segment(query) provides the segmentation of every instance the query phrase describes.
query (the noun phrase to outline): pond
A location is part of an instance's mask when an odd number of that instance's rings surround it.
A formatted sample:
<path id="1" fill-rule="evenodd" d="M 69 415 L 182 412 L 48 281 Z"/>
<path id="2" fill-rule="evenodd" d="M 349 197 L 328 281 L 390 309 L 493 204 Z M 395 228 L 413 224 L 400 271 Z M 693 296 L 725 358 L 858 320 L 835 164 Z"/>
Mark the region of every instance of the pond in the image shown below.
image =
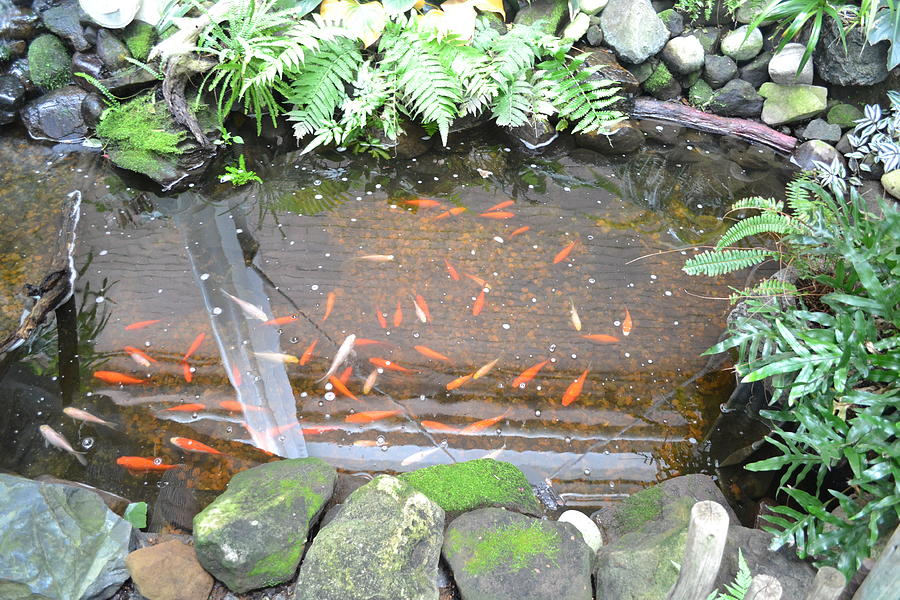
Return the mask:
<path id="1" fill-rule="evenodd" d="M 74 260 L 78 275 L 73 303 L 5 362 L 0 390 L 0 468 L 33 477 L 46 473 L 155 503 L 153 527 L 189 523 L 192 512 L 215 496 L 237 470 L 281 457 L 318 456 L 347 473 L 395 472 L 488 456 L 517 464 L 534 484 L 547 480 L 570 506 L 603 506 L 660 479 L 702 469 L 704 436 L 734 384 L 725 359 L 700 356 L 722 333 L 731 287 L 742 287 L 748 274 L 714 279 L 687 277 L 680 267 L 696 246 L 710 243 L 722 232 L 729 203 L 746 195 L 780 196 L 787 174 L 769 150 L 646 122 L 650 140 L 644 149 L 626 157 L 607 157 L 563 144 L 540 156 L 520 153 L 488 137 L 455 141 L 451 147 L 405 161 L 336 154 L 306 156 L 265 146 L 234 147 L 264 181 L 237 188 L 216 182 L 175 195 L 159 196 L 150 183 L 115 170 L 98 154 L 86 151 L 63 154 L 7 134 L 0 140 L 8 184 L 0 189 L 5 250 L 25 262 L 47 244 L 19 222 L 32 204 L 57 202 L 74 189 L 82 194 Z M 46 424 L 66 437 L 87 462 L 45 444 L 38 427 Z M 355 335 L 354 350 L 329 379 L 325 377 L 342 341 Z M 111 426 L 74 420 L 61 411 L 72 406 L 110 422 Z M 156 460 L 144 466 L 121 457 Z"/>

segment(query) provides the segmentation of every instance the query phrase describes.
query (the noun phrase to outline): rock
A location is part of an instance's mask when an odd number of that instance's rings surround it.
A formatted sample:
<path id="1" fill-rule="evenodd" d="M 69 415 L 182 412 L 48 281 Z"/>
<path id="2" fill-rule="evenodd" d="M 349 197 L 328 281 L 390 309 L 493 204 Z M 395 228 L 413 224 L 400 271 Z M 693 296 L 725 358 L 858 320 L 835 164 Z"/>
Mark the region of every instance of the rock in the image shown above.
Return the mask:
<path id="1" fill-rule="evenodd" d="M 568 6 L 566 0 L 535 0 L 520 10 L 516 15 L 514 23 L 518 24 L 531 25 L 538 21 L 543 21 L 543 30 L 549 34 L 555 34 L 559 29 L 563 20 L 568 14 Z"/>
<path id="2" fill-rule="evenodd" d="M 122 42 L 108 30 L 100 28 L 97 35 L 96 53 L 105 67 L 111 71 L 117 71 L 130 65 L 126 59 L 131 57 L 129 51 L 123 42 Z"/>
<path id="3" fill-rule="evenodd" d="M 77 86 L 71 85 L 50 92 L 28 103 L 21 111 L 21 118 L 30 136 L 34 139 L 61 142 L 65 141 L 72 142 L 80 141 L 87 135 L 88 130 L 81 113 L 81 105 L 87 92 Z"/>
<path id="4" fill-rule="evenodd" d="M 588 44 L 593 47 L 597 47 L 601 45 L 603 41 L 603 34 L 602 30 L 598 24 L 593 24 L 589 26 L 584 38 Z"/>
<path id="5" fill-rule="evenodd" d="M 842 135 L 840 126 L 830 124 L 820 118 L 818 118 L 811 121 L 800 133 L 798 137 L 802 140 L 811 140 L 815 139 L 833 143 L 837 143 L 841 138 Z"/>
<path id="6" fill-rule="evenodd" d="M 719 89 L 738 75 L 738 67 L 734 60 L 728 57 L 716 55 L 707 55 L 704 62 L 703 77 L 704 81 L 713 89 Z"/>
<path id="7" fill-rule="evenodd" d="M 644 90 L 655 97 L 661 100 L 668 100 L 673 99 L 679 96 L 681 92 L 681 86 L 674 78 L 664 63 L 660 63 L 648 79 L 643 84 Z"/>
<path id="8" fill-rule="evenodd" d="M 132 89 L 146 87 L 145 84 L 156 81 L 156 77 L 148 71 L 135 65 L 123 68 L 100 80 L 101 85 L 102 85 L 115 94 L 118 93 L 125 94 L 131 92 Z"/>
<path id="9" fill-rule="evenodd" d="M 702 71 L 698 70 L 693 72 L 686 75 L 678 75 L 676 78 L 681 88 L 689 88 L 693 86 L 697 81 L 701 79 L 701 72 Z"/>
<path id="10" fill-rule="evenodd" d="M 25 55 L 27 51 L 27 43 L 23 40 L 6 40 L 0 39 L 0 65 L 12 59 L 21 57 Z"/>
<path id="11" fill-rule="evenodd" d="M 799 74 L 797 72 L 801 63 L 803 55 L 806 49 L 805 45 L 797 43 L 789 43 L 780 51 L 773 56 L 768 66 L 768 72 L 771 79 L 775 83 L 788 85 L 801 84 L 813 84 L 814 68 L 812 59 L 808 60 Z"/>
<path id="12" fill-rule="evenodd" d="M 92 128 L 96 126 L 99 122 L 103 112 L 107 107 L 100 95 L 95 93 L 89 93 L 83 100 L 81 106 L 81 111 L 82 117 L 87 126 Z"/>
<path id="13" fill-rule="evenodd" d="M 713 93 L 706 106 L 708 111 L 719 115 L 733 117 L 758 117 L 763 109 L 763 99 L 749 82 L 739 79 L 735 79 L 730 81 L 723 87 Z"/>
<path id="14" fill-rule="evenodd" d="M 703 109 L 712 97 L 714 91 L 707 82 L 701 79 L 694 84 L 688 91 L 688 99 L 691 105 L 698 108 Z"/>
<path id="15" fill-rule="evenodd" d="M 11 75 L 2 75 L 0 78 L 0 111 L 14 112 L 20 108 L 24 102 L 25 96 L 25 86 L 15 77 Z"/>
<path id="16" fill-rule="evenodd" d="M 72 57 L 72 73 L 84 73 L 100 80 L 104 77 L 105 70 L 102 62 L 96 54 L 88 54 L 76 52 Z M 82 77 L 75 77 L 75 83 L 89 90 L 94 88 L 92 84 Z"/>
<path id="17" fill-rule="evenodd" d="M 28 49 L 28 60 L 31 78 L 35 85 L 46 91 L 57 89 L 69 83 L 71 76 L 71 60 L 67 51 L 59 38 L 51 34 L 44 34 L 33 40 Z"/>
<path id="18" fill-rule="evenodd" d="M 585 66 L 596 69 L 590 78 L 600 80 L 609 80 L 614 82 L 616 86 L 621 88 L 620 94 L 633 96 L 640 93 L 640 83 L 631 72 L 620 65 L 611 51 L 604 49 L 590 50 L 585 61 Z"/>
<path id="19" fill-rule="evenodd" d="M 768 0 L 745 0 L 737 9 L 734 14 L 735 19 L 738 23 L 747 24 L 751 23 L 762 11 L 768 3 Z M 762 27 L 771 23 L 772 22 L 768 20 L 761 23 Z"/>
<path id="20" fill-rule="evenodd" d="M 584 37 L 590 25 L 590 17 L 586 14 L 580 11 L 571 22 L 564 29 L 561 36 L 564 39 L 577 41 Z"/>
<path id="21" fill-rule="evenodd" d="M 16 77 L 23 85 L 25 87 L 27 95 L 37 94 L 37 89 L 33 82 L 31 81 L 30 70 L 27 58 L 21 58 L 13 61 L 7 69 L 6 74 Z"/>
<path id="22" fill-rule="evenodd" d="M 129 572 L 140 594 L 150 600 L 206 600 L 212 588 L 213 579 L 201 566 L 192 547 L 178 540 L 167 542 L 139 549 L 129 554 L 125 561 Z"/>
<path id="23" fill-rule="evenodd" d="M 378 598 L 405 600 L 433 600 L 438 598 L 437 578 L 440 549 L 443 542 L 444 510 L 406 482 L 390 476 L 379 476 L 350 495 L 335 518 L 320 530 L 306 554 L 297 581 L 294 600 L 366 600 Z"/>
<path id="24" fill-rule="evenodd" d="M 776 578 L 782 586 L 782 599 L 800 599 L 805 597 L 812 585 L 816 572 L 811 565 L 797 557 L 796 552 L 786 545 L 776 552 L 769 549 L 773 535 L 761 530 L 743 527 L 739 525 L 732 525 L 729 529 L 721 566 L 715 584 L 719 590 L 725 590 L 724 586 L 732 582 L 738 570 L 738 549 L 742 553 L 753 575 L 768 575 Z"/>
<path id="25" fill-rule="evenodd" d="M 544 115 L 535 115 L 527 124 L 519 126 L 505 128 L 507 133 L 512 140 L 520 144 L 527 150 L 537 150 L 545 147 L 549 145 L 557 139 L 559 135 L 555 128 Z"/>
<path id="26" fill-rule="evenodd" d="M 545 600 L 549 598 L 572 600 L 591 600 L 591 576 L 592 552 L 577 529 L 569 523 L 539 520 L 498 509 L 482 509 L 461 515 L 451 523 L 446 533 L 442 554 L 452 569 L 455 581 L 464 600 L 490 600 L 513 597 L 517 600 Z"/>
<path id="27" fill-rule="evenodd" d="M 880 180 L 881 184 L 887 193 L 896 199 L 900 200 L 900 169 L 896 169 L 883 175 Z"/>
<path id="28" fill-rule="evenodd" d="M 758 28 L 753 31 L 745 41 L 749 27 L 745 25 L 725 35 L 721 43 L 721 49 L 722 53 L 738 62 L 749 61 L 758 55 L 763 47 L 763 38 L 762 34 Z"/>
<path id="29" fill-rule="evenodd" d="M 685 28 L 683 16 L 678 12 L 672 9 L 667 9 L 657 14 L 669 31 L 672 37 L 678 36 L 683 33 Z"/>
<path id="30" fill-rule="evenodd" d="M 155 27 L 145 22 L 136 20 L 129 24 L 124 30 L 123 39 L 133 58 L 140 61 L 146 61 L 150 51 L 157 40 L 157 35 Z"/>
<path id="31" fill-rule="evenodd" d="M 44 598 L 86 600 L 105 600 L 111 597 L 128 578 L 125 562 L 132 528 L 130 524 L 110 511 L 94 492 L 75 487 L 38 482 L 0 473 L 0 506 L 4 506 L 3 526 L 0 530 L 0 598 Z"/>
<path id="32" fill-rule="evenodd" d="M 600 24 L 603 31 L 605 42 L 614 49 L 618 57 L 627 62 L 634 64 L 642 63 L 660 51 L 669 39 L 669 31 L 656 13 L 648 0 L 610 0 L 602 14 Z"/>
<path id="33" fill-rule="evenodd" d="M 846 30 L 846 53 L 840 38 L 837 26 L 830 18 L 823 31 L 814 56 L 815 68 L 823 81 L 843 86 L 867 86 L 882 82 L 888 77 L 888 71 L 886 65 L 889 48 L 889 43 L 884 40 L 872 46 L 866 42 L 863 28 L 856 27 Z"/>
<path id="34" fill-rule="evenodd" d="M 562 513 L 558 519 L 559 522 L 571 523 L 581 533 L 583 541 L 595 554 L 603 544 L 603 536 L 595 522 L 582 512 L 575 510 L 567 510 Z"/>
<path id="35" fill-rule="evenodd" d="M 671 71 L 680 74 L 686 74 L 698 71 L 704 66 L 704 50 L 699 40 L 694 36 L 690 36 L 676 37 L 670 40 L 665 46 L 662 52 L 662 58 Z"/>
<path id="36" fill-rule="evenodd" d="M 605 8 L 608 3 L 608 0 L 580 0 L 579 5 L 580 11 L 591 16 L 598 14 Z"/>
<path id="37" fill-rule="evenodd" d="M 818 140 L 810 140 L 798 146 L 791 157 L 790 162 L 805 170 L 810 170 L 815 168 L 815 162 L 821 162 L 829 165 L 836 158 L 843 163 L 843 159 L 834 147 L 824 141 Z"/>
<path id="38" fill-rule="evenodd" d="M 4 5 L 3 10 L 6 11 L 0 21 L 0 40 L 30 40 L 35 37 L 40 26 L 40 19 L 34 12 L 26 9 L 8 8 Z"/>
<path id="39" fill-rule="evenodd" d="M 764 52 L 743 66 L 739 70 L 740 78 L 754 85 L 756 89 L 769 80 L 768 65 L 773 55 L 773 52 Z"/>
<path id="40" fill-rule="evenodd" d="M 707 55 L 716 54 L 719 49 L 722 30 L 717 27 L 702 27 L 700 28 L 692 28 L 685 31 L 686 34 L 695 36 L 701 43 Z"/>
<path id="41" fill-rule="evenodd" d="M 638 122 L 639 129 L 644 133 L 646 139 L 651 139 L 663 144 L 670 145 L 674 145 L 683 141 L 684 127 L 665 122 L 648 119 L 643 119 Z"/>
<path id="42" fill-rule="evenodd" d="M 51 475 L 44 474 L 35 478 L 35 481 L 43 483 L 51 483 L 71 486 L 81 488 L 97 494 L 110 510 L 121 516 L 124 512 L 130 502 L 128 499 L 117 494 L 110 492 L 82 483 L 57 478 Z"/>
<path id="43" fill-rule="evenodd" d="M 827 116 L 827 122 L 831 124 L 837 125 L 843 129 L 849 129 L 855 127 L 856 121 L 864 117 L 863 112 L 856 107 L 850 104 L 838 104 L 829 109 Z"/>
<path id="44" fill-rule="evenodd" d="M 638 65 L 626 65 L 625 67 L 633 76 L 639 84 L 643 84 L 652 75 L 659 63 L 659 61 L 655 59 L 651 59 Z"/>
<path id="45" fill-rule="evenodd" d="M 806 120 L 819 114 L 825 110 L 827 105 L 827 88 L 818 86 L 806 85 L 796 85 L 790 86 L 767 82 L 760 87 L 759 94 L 766 99 L 762 113 L 762 119 L 767 125 L 774 126 Z"/>
<path id="46" fill-rule="evenodd" d="M 541 515 L 541 508 L 524 474 L 512 464 L 491 459 L 479 459 L 459 463 L 433 466 L 402 474 L 398 478 L 424 494 L 443 509 L 450 518 L 464 512 L 487 507 L 498 507 L 535 516 Z"/>
<path id="47" fill-rule="evenodd" d="M 590 149 L 605 155 L 611 155 L 628 154 L 634 152 L 644 144 L 644 135 L 635 121 L 627 120 L 611 126 L 609 134 L 599 133 L 581 133 L 575 134 L 575 142 L 578 146 Z"/>
<path id="48" fill-rule="evenodd" d="M 80 12 L 77 0 L 67 0 L 59 5 L 43 11 L 40 16 L 47 29 L 69 43 L 71 47 L 80 52 L 87 50 L 91 45 L 85 37 L 79 18 Z"/>

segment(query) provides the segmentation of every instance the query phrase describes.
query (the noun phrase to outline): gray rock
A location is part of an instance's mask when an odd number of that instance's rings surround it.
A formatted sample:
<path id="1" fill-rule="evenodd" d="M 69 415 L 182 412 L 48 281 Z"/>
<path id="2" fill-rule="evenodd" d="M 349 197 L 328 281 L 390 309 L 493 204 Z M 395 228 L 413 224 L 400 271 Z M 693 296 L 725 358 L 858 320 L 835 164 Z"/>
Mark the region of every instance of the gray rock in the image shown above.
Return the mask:
<path id="1" fill-rule="evenodd" d="M 239 593 L 284 582 L 293 577 L 302 554 L 310 526 L 318 516 L 332 492 L 336 478 L 336 471 L 318 458 L 284 460 L 261 465 L 239 473 L 232 478 L 226 491 L 194 517 L 195 551 L 202 566 L 231 590 Z"/>
<path id="2" fill-rule="evenodd" d="M 796 43 L 789 43 L 780 51 L 773 56 L 768 66 L 768 72 L 772 82 L 789 85 L 798 84 L 812 84 L 814 76 L 814 64 L 811 56 L 798 75 L 797 73 L 806 49 L 805 45 Z"/>
<path id="3" fill-rule="evenodd" d="M 95 54 L 90 54 L 75 52 L 72 57 L 72 73 L 84 73 L 93 77 L 99 80 L 103 79 L 105 72 L 103 64 L 99 57 Z M 93 89 L 93 85 L 82 77 L 75 77 L 75 83 L 86 89 Z"/>
<path id="4" fill-rule="evenodd" d="M 792 548 L 785 546 L 776 552 L 769 549 L 772 539 L 772 535 L 760 529 L 752 529 L 733 524 L 729 529 L 722 562 L 715 584 L 719 590 L 725 590 L 724 586 L 732 582 L 738 570 L 738 549 L 742 553 L 753 575 L 768 575 L 776 578 L 782 586 L 782 599 L 800 599 L 805 597 L 811 587 L 816 571 L 810 564 L 798 558 Z"/>
<path id="5" fill-rule="evenodd" d="M 543 27 L 544 31 L 550 34 L 556 33 L 559 29 L 563 21 L 568 15 L 568 6 L 566 0 L 535 0 L 520 10 L 513 21 L 517 24 L 531 25 L 539 21 L 543 21 Z"/>
<path id="6" fill-rule="evenodd" d="M 636 65 L 626 65 L 625 67 L 632 75 L 639 84 L 643 84 L 654 72 L 659 63 L 659 61 L 655 59 L 651 59 L 643 63 Z"/>
<path id="7" fill-rule="evenodd" d="M 613 53 L 606 49 L 596 49 L 589 52 L 585 62 L 585 66 L 596 69 L 591 78 L 599 80 L 609 80 L 614 82 L 616 87 L 621 87 L 620 94 L 629 95 L 637 95 L 640 91 L 640 84 L 637 78 L 627 69 L 620 65 Z"/>
<path id="8" fill-rule="evenodd" d="M 0 66 L 10 60 L 24 56 L 27 51 L 27 43 L 23 40 L 4 40 L 0 37 Z"/>
<path id="9" fill-rule="evenodd" d="M 127 67 L 130 63 L 125 59 L 130 57 L 130 53 L 124 43 L 108 30 L 102 28 L 97 32 L 96 53 L 105 67 L 111 71 L 116 71 L 122 68 Z"/>
<path id="10" fill-rule="evenodd" d="M 745 0 L 738 8 L 735 12 L 735 19 L 738 23 L 747 24 L 751 23 L 762 11 L 769 3 L 768 0 Z M 761 25 L 765 26 L 771 23 L 771 21 L 763 21 Z"/>
<path id="11" fill-rule="evenodd" d="M 443 542 L 444 510 L 408 484 L 390 476 L 380 476 L 352 493 L 333 520 L 321 529 L 310 546 L 300 570 L 293 600 L 373 600 L 377 598 L 404 600 L 436 600 L 438 596 L 437 578 L 440 549 Z"/>
<path id="12" fill-rule="evenodd" d="M 20 58 L 13 61 L 6 70 L 6 74 L 14 77 L 20 81 L 25 88 L 28 95 L 37 93 L 37 88 L 31 79 L 29 63 L 27 58 Z"/>
<path id="13" fill-rule="evenodd" d="M 672 9 L 668 9 L 658 13 L 659 18 L 663 21 L 669 31 L 671 36 L 678 36 L 682 34 L 685 28 L 683 16 L 678 12 Z"/>
<path id="14" fill-rule="evenodd" d="M 48 474 L 44 474 L 35 478 L 35 481 L 46 483 L 52 483 L 66 485 L 85 489 L 95 494 L 100 497 L 109 509 L 118 515 L 122 516 L 130 501 L 126 498 L 117 494 L 101 489 L 83 483 L 57 478 Z"/>
<path id="15" fill-rule="evenodd" d="M 735 79 L 730 81 L 723 87 L 713 93 L 706 105 L 708 111 L 719 115 L 733 117 L 758 117 L 763 109 L 763 99 L 749 82 L 739 79 Z"/>
<path id="16" fill-rule="evenodd" d="M 717 27 L 707 27 L 693 28 L 685 30 L 685 34 L 695 36 L 701 43 L 707 55 L 716 54 L 719 50 L 722 33 L 722 29 Z"/>
<path id="17" fill-rule="evenodd" d="M 662 52 L 662 58 L 672 72 L 683 74 L 693 73 L 700 70 L 704 65 L 705 52 L 699 40 L 694 36 L 685 36 L 672 38 L 665 46 Z"/>
<path id="18" fill-rule="evenodd" d="M 579 133 L 575 135 L 575 142 L 578 146 L 590 149 L 605 155 L 614 155 L 629 154 L 635 151 L 644 144 L 644 136 L 636 121 L 626 120 L 612 126 L 609 134 L 599 133 Z"/>
<path id="19" fill-rule="evenodd" d="M 830 124 L 820 118 L 813 120 L 803 128 L 798 137 L 802 140 L 820 140 L 833 143 L 837 143 L 841 138 L 841 126 L 834 124 Z"/>
<path id="20" fill-rule="evenodd" d="M 570 523 L 539 520 L 498 509 L 482 509 L 461 515 L 451 523 L 447 531 L 442 553 L 452 569 L 455 581 L 464 600 L 490 600 L 513 597 L 517 600 L 545 600 L 549 598 L 572 600 L 591 600 L 591 575 L 592 553 L 578 530 Z"/>
<path id="21" fill-rule="evenodd" d="M 83 100 L 81 106 L 82 117 L 87 126 L 92 128 L 96 126 L 100 119 L 104 110 L 106 109 L 106 105 L 100 95 L 95 93 L 89 93 Z"/>
<path id="22" fill-rule="evenodd" d="M 111 597 L 128 578 L 125 562 L 132 529 L 130 524 L 111 512 L 97 495 L 88 490 L 69 486 L 37 482 L 0 473 L 0 504 L 3 508 L 3 517 L 0 529 L 0 597 L 8 599 L 49 598 L 64 600 L 105 600 Z"/>
<path id="23" fill-rule="evenodd" d="M 585 35 L 586 42 L 593 47 L 597 47 L 601 45 L 603 41 L 603 34 L 602 30 L 598 24 L 591 24 L 588 29 Z"/>
<path id="24" fill-rule="evenodd" d="M 710 87 L 714 89 L 719 89 L 738 75 L 738 67 L 734 60 L 728 57 L 716 55 L 706 55 L 704 63 L 703 78 Z"/>
<path id="25" fill-rule="evenodd" d="M 5 14 L 3 19 L 0 19 L 0 39 L 7 40 L 30 40 L 36 35 L 40 26 L 40 19 L 32 10 L 4 5 Z"/>
<path id="26" fill-rule="evenodd" d="M 79 87 L 73 85 L 61 88 L 48 93 L 28 103 L 21 111 L 21 118 L 30 136 L 34 139 L 60 142 L 64 141 L 73 142 L 82 140 L 87 134 L 88 130 L 81 113 L 81 106 L 87 92 Z"/>
<path id="27" fill-rule="evenodd" d="M 77 0 L 67 0 L 58 6 L 50 8 L 41 13 L 41 19 L 47 29 L 69 43 L 71 47 L 80 52 L 87 50 L 91 45 L 85 37 L 79 18 L 80 10 Z"/>
<path id="28" fill-rule="evenodd" d="M 15 77 L 11 75 L 2 75 L 0 78 L 0 111 L 9 111 L 14 112 L 20 108 L 24 102 L 25 96 L 25 86 Z"/>
<path id="29" fill-rule="evenodd" d="M 886 40 L 873 45 L 866 43 L 864 29 L 856 27 L 846 32 L 846 53 L 840 39 L 837 26 L 830 19 L 824 29 L 814 56 L 815 66 L 819 75 L 824 81 L 843 86 L 868 86 L 884 81 L 888 75 L 886 64 L 889 44 Z"/>
<path id="30" fill-rule="evenodd" d="M 524 125 L 506 128 L 508 136 L 514 141 L 520 144 L 528 150 L 536 150 L 548 146 L 560 136 L 555 128 L 546 117 L 539 115 L 532 118 L 530 122 Z"/>
<path id="31" fill-rule="evenodd" d="M 818 86 L 806 85 L 793 85 L 789 86 L 768 82 L 760 87 L 759 94 L 766 99 L 762 113 L 762 119 L 767 125 L 774 126 L 802 121 L 816 116 L 824 111 L 827 106 L 827 88 Z"/>
<path id="32" fill-rule="evenodd" d="M 805 170 L 810 170 L 815 168 L 815 162 L 821 162 L 829 165 L 836 158 L 843 163 L 843 157 L 839 154 L 835 148 L 826 142 L 819 140 L 810 140 L 798 146 L 791 157 L 790 162 Z"/>
<path id="33" fill-rule="evenodd" d="M 561 36 L 563 39 L 574 40 L 579 40 L 584 37 L 590 25 L 590 17 L 586 14 L 580 11 L 575 17 L 564 29 Z"/>
<path id="34" fill-rule="evenodd" d="M 756 89 L 769 80 L 768 65 L 773 55 L 773 52 L 764 52 L 743 66 L 739 68 L 740 78 L 754 85 Z"/>
<path id="35" fill-rule="evenodd" d="M 758 55 L 763 47 L 763 38 L 762 34 L 758 28 L 753 31 L 745 41 L 749 27 L 745 25 L 725 35 L 721 43 L 721 49 L 722 53 L 738 62 L 749 61 Z"/>
<path id="36" fill-rule="evenodd" d="M 634 64 L 642 63 L 660 51 L 669 39 L 669 31 L 656 13 L 648 0 L 610 0 L 602 14 L 600 23 L 606 43 L 611 46 L 622 60 Z"/>
<path id="37" fill-rule="evenodd" d="M 646 92 L 661 100 L 670 100 L 678 97 L 681 93 L 681 86 L 668 69 L 664 63 L 659 63 L 649 78 L 642 83 L 643 87 Z"/>

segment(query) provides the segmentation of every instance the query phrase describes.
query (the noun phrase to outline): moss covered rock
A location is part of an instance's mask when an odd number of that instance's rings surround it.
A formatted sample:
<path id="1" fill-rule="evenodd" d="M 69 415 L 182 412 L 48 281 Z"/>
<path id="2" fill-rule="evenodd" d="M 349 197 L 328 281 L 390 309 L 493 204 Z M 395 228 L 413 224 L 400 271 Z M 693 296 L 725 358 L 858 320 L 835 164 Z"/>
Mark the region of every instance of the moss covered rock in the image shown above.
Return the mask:
<path id="1" fill-rule="evenodd" d="M 677 97 L 681 91 L 681 87 L 667 67 L 664 63 L 660 62 L 648 79 L 643 82 L 643 87 L 646 92 L 661 100 L 668 100 Z"/>
<path id="2" fill-rule="evenodd" d="M 123 39 L 133 58 L 140 61 L 146 61 L 151 49 L 156 42 L 157 36 L 155 28 L 150 24 L 140 21 L 134 21 L 125 28 Z"/>
<path id="3" fill-rule="evenodd" d="M 826 110 L 828 89 L 824 87 L 809 85 L 783 85 L 770 82 L 766 82 L 759 88 L 759 94 L 766 99 L 762 111 L 762 120 L 768 125 L 773 126 L 801 121 L 814 117 Z"/>
<path id="4" fill-rule="evenodd" d="M 843 129 L 849 129 L 855 127 L 855 121 L 863 118 L 864 116 L 861 110 L 855 106 L 841 103 L 834 106 L 827 112 L 827 123 L 840 126 Z"/>
<path id="5" fill-rule="evenodd" d="M 541 512 L 541 507 L 523 473 L 515 466 L 509 463 L 490 459 L 479 459 L 471 461 L 447 465 L 438 465 L 403 474 L 398 477 L 424 494 L 451 515 L 486 507 L 501 507 L 518 512 L 538 516 Z"/>
<path id="6" fill-rule="evenodd" d="M 333 468 L 318 458 L 284 460 L 261 465 L 237 474 L 229 482 L 227 490 L 194 518 L 195 550 L 202 566 L 233 591 L 239 593 L 284 582 L 294 576 L 304 548 L 309 527 L 332 494 L 337 475 Z"/>
<path id="7" fill-rule="evenodd" d="M 702 109 L 710 100 L 714 92 L 710 85 L 705 81 L 701 79 L 696 82 L 688 91 L 688 98 L 691 105 Z"/>
<path id="8" fill-rule="evenodd" d="M 532 25 L 540 21 L 542 22 L 542 29 L 549 34 L 557 33 L 568 13 L 567 3 L 566 0 L 536 0 L 529 3 L 519 11 L 514 20 L 515 24 Z"/>
<path id="9" fill-rule="evenodd" d="M 402 600 L 434 600 L 438 599 L 437 576 L 440 551 L 443 540 L 444 510 L 406 482 L 390 476 L 379 476 L 350 495 L 336 516 L 318 532 L 302 564 L 293 600 L 369 600 L 378 598 Z"/>
<path id="10" fill-rule="evenodd" d="M 43 34 L 32 41 L 28 49 L 28 63 L 32 81 L 41 89 L 48 91 L 60 88 L 68 84 L 71 78 L 71 57 L 62 42 L 57 36 L 50 34 Z"/>
<path id="11" fill-rule="evenodd" d="M 442 552 L 450 566 L 462 597 L 468 600 L 490 600 L 502 598 L 515 598 L 519 600 L 543 600 L 549 598 L 564 598 L 568 600 L 590 600 L 592 552 L 584 542 L 581 534 L 571 523 L 540 520 L 499 509 L 489 508 L 466 513 L 453 521 L 447 531 Z"/>

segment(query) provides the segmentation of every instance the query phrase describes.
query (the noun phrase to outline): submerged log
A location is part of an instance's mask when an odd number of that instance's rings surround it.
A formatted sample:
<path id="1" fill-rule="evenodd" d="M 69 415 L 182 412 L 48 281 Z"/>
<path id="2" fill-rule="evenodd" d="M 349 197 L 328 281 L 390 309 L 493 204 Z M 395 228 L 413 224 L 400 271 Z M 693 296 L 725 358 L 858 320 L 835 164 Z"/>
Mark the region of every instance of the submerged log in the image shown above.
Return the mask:
<path id="1" fill-rule="evenodd" d="M 710 133 L 733 136 L 754 143 L 764 145 L 784 153 L 791 153 L 799 142 L 796 138 L 779 132 L 761 123 L 745 119 L 718 116 L 678 103 L 645 98 L 636 98 L 631 116 L 638 119 L 653 119 L 676 124 Z"/>

